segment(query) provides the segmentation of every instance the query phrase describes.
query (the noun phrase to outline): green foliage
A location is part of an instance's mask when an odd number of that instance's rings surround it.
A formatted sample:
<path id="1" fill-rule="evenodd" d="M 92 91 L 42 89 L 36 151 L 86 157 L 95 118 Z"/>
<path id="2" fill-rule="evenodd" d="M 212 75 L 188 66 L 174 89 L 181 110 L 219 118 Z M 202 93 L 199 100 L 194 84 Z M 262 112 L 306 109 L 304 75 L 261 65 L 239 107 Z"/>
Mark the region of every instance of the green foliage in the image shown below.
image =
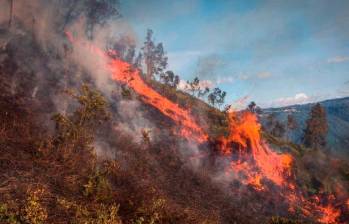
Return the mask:
<path id="1" fill-rule="evenodd" d="M 147 29 L 146 39 L 142 48 L 142 53 L 144 61 L 144 63 L 146 66 L 146 78 L 149 80 L 155 76 L 153 75 L 162 75 L 167 66 L 167 59 L 168 59 L 164 50 L 163 45 L 162 43 L 155 44 L 154 41 L 153 36 L 153 32 L 151 29 Z"/>
<path id="2" fill-rule="evenodd" d="M 59 114 L 54 115 L 52 119 L 56 122 L 56 136 L 55 141 L 58 145 L 62 146 L 81 147 L 88 147 L 93 141 L 93 137 L 96 126 L 103 122 L 109 119 L 109 114 L 106 109 L 107 105 L 106 101 L 99 91 L 91 90 L 88 85 L 84 84 L 81 88 L 78 94 L 71 91 L 67 91 L 68 94 L 78 101 L 79 105 L 80 105 L 71 116 L 67 116 Z"/>
<path id="3" fill-rule="evenodd" d="M 162 83 L 173 88 L 177 88 L 178 83 L 179 85 L 179 80 L 180 80 L 178 75 L 175 75 L 173 71 L 167 71 L 164 73 L 160 74 L 160 81 L 162 81 Z"/>
<path id="4" fill-rule="evenodd" d="M 218 106 L 220 107 L 224 104 L 226 95 L 226 92 L 218 88 L 214 88 L 212 92 L 208 95 L 208 102 L 213 106 L 219 105 Z"/>

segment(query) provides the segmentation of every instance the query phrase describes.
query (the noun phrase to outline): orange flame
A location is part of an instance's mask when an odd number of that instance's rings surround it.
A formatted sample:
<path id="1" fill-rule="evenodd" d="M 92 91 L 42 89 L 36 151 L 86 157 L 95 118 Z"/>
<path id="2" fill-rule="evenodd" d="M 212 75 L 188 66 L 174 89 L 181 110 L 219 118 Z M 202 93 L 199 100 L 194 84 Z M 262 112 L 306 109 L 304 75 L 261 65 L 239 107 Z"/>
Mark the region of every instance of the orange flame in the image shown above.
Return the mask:
<path id="1" fill-rule="evenodd" d="M 208 137 L 201 127 L 197 124 L 191 115 L 188 111 L 180 107 L 151 88 L 147 85 L 141 77 L 138 70 L 132 70 L 129 64 L 123 61 L 117 59 L 113 59 L 110 64 L 110 66 L 112 73 L 112 78 L 122 83 L 126 84 L 130 87 L 141 96 L 144 102 L 153 106 L 165 115 L 173 120 L 177 124 L 180 129 L 178 134 L 187 138 L 187 139 L 194 140 L 201 143 L 207 141 Z"/>
<path id="2" fill-rule="evenodd" d="M 222 154 L 227 155 L 231 155 L 234 149 L 231 145 L 232 142 L 237 144 L 237 150 L 241 158 L 231 163 L 231 167 L 234 171 L 243 172 L 247 177 L 247 182 L 260 188 L 260 184 L 262 177 L 268 178 L 276 184 L 281 186 L 281 185 L 285 184 L 285 175 L 289 175 L 292 162 L 292 157 L 287 154 L 278 154 L 270 149 L 261 139 L 260 134 L 260 124 L 258 123 L 256 115 L 250 112 L 245 111 L 239 114 L 235 112 L 229 112 L 229 125 L 230 133 L 228 137 L 220 139 L 223 141 Z M 249 153 L 245 152 L 250 149 Z M 252 163 L 248 161 L 252 159 Z M 255 173 L 252 171 L 256 169 Z"/>
<path id="3" fill-rule="evenodd" d="M 265 179 L 271 181 L 276 185 L 283 189 L 282 193 L 283 197 L 287 199 L 290 205 L 289 212 L 295 212 L 296 208 L 300 208 L 305 216 L 310 216 L 317 212 L 317 221 L 323 223 L 336 223 L 340 215 L 340 211 L 329 205 L 323 207 L 317 197 L 311 201 L 304 198 L 303 194 L 298 192 L 295 184 L 289 181 L 291 174 L 291 168 L 293 161 L 292 157 L 287 154 L 280 154 L 273 151 L 269 147 L 262 139 L 260 135 L 260 125 L 255 114 L 246 111 L 241 113 L 231 112 L 228 114 L 229 122 L 229 136 L 220 138 L 222 145 L 219 150 L 223 156 L 231 157 L 237 155 L 238 159 L 232 159 L 228 171 L 242 175 L 242 183 L 253 186 L 258 191 L 267 190 L 267 185 L 263 184 Z M 103 57 L 110 63 L 106 66 L 112 75 L 112 79 L 127 85 L 135 91 L 142 99 L 146 103 L 156 108 L 163 114 L 173 120 L 177 125 L 179 129 L 176 133 L 188 139 L 202 143 L 208 140 L 208 135 L 196 122 L 189 111 L 180 107 L 179 105 L 166 98 L 146 84 L 140 75 L 139 71 L 132 69 L 131 65 L 119 59 L 112 59 L 102 50 L 92 45 L 75 41 L 74 37 L 69 32 L 65 32 L 70 42 L 85 46 L 99 57 Z M 346 202 L 349 208 L 349 200 Z"/>
<path id="4" fill-rule="evenodd" d="M 203 130 L 195 121 L 188 110 L 186 110 L 175 103 L 166 98 L 147 85 L 140 75 L 139 70 L 134 70 L 129 63 L 116 58 L 116 59 L 109 57 L 110 54 L 115 54 L 115 52 L 108 52 L 108 54 L 91 44 L 84 42 L 76 41 L 72 34 L 69 32 L 65 32 L 69 41 L 78 45 L 83 46 L 109 62 L 107 66 L 112 75 L 112 79 L 124 84 L 126 84 L 134 90 L 137 94 L 141 96 L 144 102 L 158 109 L 162 113 L 174 121 L 179 129 L 175 132 L 189 140 L 194 140 L 200 143 L 207 141 L 208 135 Z"/>

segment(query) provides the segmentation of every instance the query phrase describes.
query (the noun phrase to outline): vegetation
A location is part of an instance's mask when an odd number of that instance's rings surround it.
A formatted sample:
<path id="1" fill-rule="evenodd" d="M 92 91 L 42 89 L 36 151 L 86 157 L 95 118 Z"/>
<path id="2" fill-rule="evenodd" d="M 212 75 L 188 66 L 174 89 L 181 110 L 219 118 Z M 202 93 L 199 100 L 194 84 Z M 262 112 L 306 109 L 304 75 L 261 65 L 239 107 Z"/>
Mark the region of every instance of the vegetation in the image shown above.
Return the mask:
<path id="1" fill-rule="evenodd" d="M 327 122 L 326 113 L 325 111 L 319 103 L 316 103 L 312 108 L 310 114 L 310 116 L 306 123 L 306 128 L 304 131 L 303 141 L 306 146 L 312 148 L 317 148 L 324 147 L 326 144 L 326 137 L 328 130 L 328 126 Z"/>
<path id="2" fill-rule="evenodd" d="M 280 138 L 284 136 L 286 130 L 285 126 L 282 122 L 277 119 L 276 118 L 276 114 L 274 113 L 272 113 L 268 115 L 267 120 L 265 127 L 266 131 L 270 134 L 276 137 Z"/>
<path id="3" fill-rule="evenodd" d="M 198 78 L 189 83 L 191 94 L 176 89 L 180 79 L 173 71 L 166 71 L 167 60 L 163 45 L 154 43 L 153 33 L 150 29 L 142 51 L 137 55 L 134 43 L 127 38 L 121 36 L 120 45 L 111 43 L 110 48 L 120 53 L 111 53 L 111 57 L 119 57 L 139 68 L 143 62 L 147 69 L 148 84 L 169 99 L 186 109 L 190 109 L 193 115 L 208 133 L 210 141 L 201 145 L 183 145 L 184 141 L 171 133 L 173 126 L 170 120 L 149 106 L 138 102 L 136 109 L 143 117 L 135 122 L 124 118 L 125 109 L 119 99 L 113 95 L 106 97 L 97 90 L 91 77 L 83 72 L 78 78 L 59 74 L 74 74 L 76 65 L 71 66 L 55 54 L 46 53 L 32 40 L 29 54 L 21 52 L 28 47 L 12 47 L 6 43 L 0 53 L 0 161 L 0 223 L 67 223 L 102 224 L 199 223 L 299 223 L 286 218 L 274 217 L 270 220 L 271 215 L 280 211 L 279 205 L 266 196 L 251 189 L 243 189 L 235 182 L 230 184 L 245 192 L 231 192 L 218 181 L 212 181 L 211 177 L 220 178 L 218 159 L 215 145 L 218 138 L 227 134 L 228 124 L 226 114 L 218 109 L 224 104 L 226 93 L 217 87 L 213 89 L 203 88 Z M 345 188 L 349 180 L 347 164 L 319 151 L 292 143 L 282 138 L 281 128 L 271 120 L 272 132 L 262 134 L 277 150 L 290 152 L 296 159 L 293 167 L 297 184 L 310 195 L 321 192 L 325 194 L 334 193 L 341 182 Z M 104 24 L 110 16 L 119 16 L 116 1 L 66 1 L 69 14 L 66 23 L 83 13 L 89 16 L 87 30 L 89 38 L 93 38 L 92 31 L 96 24 Z M 121 99 L 125 101 L 139 98 L 126 86 L 120 86 Z M 207 160 L 186 156 L 191 150 L 207 156 Z M 41 77 L 42 70 L 35 70 L 33 61 L 38 62 L 48 74 Z M 148 129 L 141 126 L 149 120 L 155 126 Z M 249 108 L 250 112 L 258 113 L 258 109 L 254 103 Z M 23 38 L 13 42 L 13 46 L 21 46 Z M 50 60 L 61 66 L 46 66 Z M 208 98 L 209 105 L 195 97 Z M 295 128 L 290 118 L 287 129 Z M 67 104 L 62 113 L 59 103 Z M 327 166 L 320 161 L 330 161 Z M 231 197 L 232 193 L 240 197 Z M 265 201 L 267 206 L 260 205 Z"/>
<path id="4" fill-rule="evenodd" d="M 146 67 L 146 77 L 149 81 L 151 79 L 156 75 L 162 75 L 167 66 L 167 59 L 168 59 L 165 55 L 163 44 L 161 43 L 155 44 L 153 38 L 153 32 L 151 29 L 147 29 L 146 39 L 142 48 L 142 54 L 144 59 L 144 63 Z"/>

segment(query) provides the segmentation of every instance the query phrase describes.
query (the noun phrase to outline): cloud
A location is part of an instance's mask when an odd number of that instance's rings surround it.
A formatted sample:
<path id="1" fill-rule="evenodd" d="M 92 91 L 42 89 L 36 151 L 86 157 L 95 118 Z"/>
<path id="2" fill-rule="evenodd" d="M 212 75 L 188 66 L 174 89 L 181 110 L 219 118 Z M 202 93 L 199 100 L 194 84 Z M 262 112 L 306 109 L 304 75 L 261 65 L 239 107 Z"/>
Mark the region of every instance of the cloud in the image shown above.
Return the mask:
<path id="1" fill-rule="evenodd" d="M 264 71 L 266 72 L 263 72 L 257 73 L 257 77 L 260 79 L 266 79 L 272 77 L 272 73 L 270 72 Z"/>
<path id="2" fill-rule="evenodd" d="M 279 98 L 272 102 L 272 105 L 275 106 L 284 106 L 297 104 L 301 104 L 308 103 L 310 101 L 311 97 L 308 96 L 304 93 L 297 93 L 297 94 L 291 97 L 285 97 Z"/>
<path id="3" fill-rule="evenodd" d="M 217 84 L 229 84 L 235 82 L 236 79 L 235 78 L 231 76 L 226 76 L 228 77 L 217 77 L 216 81 L 214 82 Z M 245 78 L 243 77 L 245 76 L 241 77 L 241 79 Z"/>
<path id="4" fill-rule="evenodd" d="M 341 63 L 349 61 L 349 56 L 336 56 L 332 58 L 330 58 L 326 61 L 329 63 Z"/>
<path id="5" fill-rule="evenodd" d="M 199 84 L 199 85 L 201 89 L 210 88 L 210 89 L 213 88 L 214 84 L 211 80 L 201 80 Z"/>

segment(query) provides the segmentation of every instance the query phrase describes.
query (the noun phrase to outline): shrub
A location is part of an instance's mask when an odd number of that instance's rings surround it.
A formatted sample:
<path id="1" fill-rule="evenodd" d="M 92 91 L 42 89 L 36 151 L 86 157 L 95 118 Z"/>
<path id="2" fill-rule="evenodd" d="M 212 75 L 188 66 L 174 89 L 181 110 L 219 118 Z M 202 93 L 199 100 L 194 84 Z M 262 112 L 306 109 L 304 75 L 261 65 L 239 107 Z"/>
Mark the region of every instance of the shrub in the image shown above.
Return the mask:
<path id="1" fill-rule="evenodd" d="M 68 94 L 78 101 L 80 105 L 71 116 L 65 116 L 61 114 L 54 115 L 52 119 L 56 122 L 56 134 L 55 141 L 57 145 L 67 149 L 67 145 L 71 148 L 81 147 L 90 148 L 93 141 L 94 131 L 97 125 L 109 119 L 110 115 L 107 109 L 107 103 L 103 96 L 99 92 L 95 90 L 91 90 L 88 85 L 85 84 L 81 86 L 80 93 L 75 93 L 72 91 L 66 91 Z"/>
<path id="2" fill-rule="evenodd" d="M 17 215 L 13 213 L 8 210 L 7 204 L 0 204 L 0 221 L 1 223 L 18 224 L 20 223 Z"/>
<path id="3" fill-rule="evenodd" d="M 83 206 L 78 204 L 74 202 L 71 202 L 63 198 L 57 198 L 57 200 L 58 204 L 66 210 L 75 213 L 75 218 L 73 223 L 84 224 L 121 224 L 122 222 L 118 214 L 119 206 L 114 204 L 108 205 L 101 204 L 97 207 L 92 210 L 96 212 L 90 212 L 87 207 L 88 206 Z"/>
<path id="4" fill-rule="evenodd" d="M 40 188 L 39 189 L 33 190 L 29 192 L 24 210 L 23 213 L 24 211 L 23 219 L 27 222 L 33 224 L 40 224 L 44 222 L 47 218 L 48 215 L 45 206 L 44 208 L 40 202 L 40 198 L 44 192 L 44 190 Z"/>
<path id="5" fill-rule="evenodd" d="M 97 170 L 95 174 L 89 178 L 88 182 L 84 187 L 84 195 L 88 197 L 92 197 L 96 198 L 97 201 L 106 201 L 111 199 L 112 197 L 112 189 L 111 185 L 109 181 L 106 177 L 105 175 L 98 171 Z"/>

